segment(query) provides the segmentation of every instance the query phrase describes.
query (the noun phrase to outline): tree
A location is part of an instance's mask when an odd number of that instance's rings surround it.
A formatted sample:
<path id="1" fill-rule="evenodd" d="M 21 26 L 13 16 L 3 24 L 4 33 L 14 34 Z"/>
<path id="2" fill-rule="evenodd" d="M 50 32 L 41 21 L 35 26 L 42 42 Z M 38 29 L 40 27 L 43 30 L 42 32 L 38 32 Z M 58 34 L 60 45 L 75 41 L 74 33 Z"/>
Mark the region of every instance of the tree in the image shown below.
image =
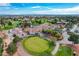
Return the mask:
<path id="1" fill-rule="evenodd" d="M 1 37 L 0 40 L 0 46 L 3 42 L 3 39 Z"/>
<path id="2" fill-rule="evenodd" d="M 46 18 L 36 18 L 33 20 L 31 20 L 32 25 L 36 25 L 43 24 L 48 22 L 48 19 Z"/>
<path id="3" fill-rule="evenodd" d="M 0 46 L 0 57 L 2 55 L 3 51 L 3 46 L 4 45 Z"/>
<path id="4" fill-rule="evenodd" d="M 9 20 L 8 25 L 12 25 L 12 22 L 10 21 Z"/>
<path id="5" fill-rule="evenodd" d="M 49 29 L 47 30 L 43 30 L 43 33 L 48 34 L 49 34 L 53 37 L 54 37 L 59 40 L 60 39 L 62 39 L 62 36 L 58 31 Z"/>
<path id="6" fill-rule="evenodd" d="M 14 43 L 10 43 L 10 44 L 6 50 L 9 55 L 13 55 L 17 50 L 16 44 Z"/>
<path id="7" fill-rule="evenodd" d="M 4 39 L 0 38 L 0 57 L 2 55 L 3 51 L 3 40 Z"/>
<path id="8" fill-rule="evenodd" d="M 24 20 L 21 26 L 24 28 L 29 27 L 30 27 L 30 23 L 28 21 Z"/>
<path id="9" fill-rule="evenodd" d="M 78 44 L 79 42 L 79 35 L 72 33 L 70 33 L 70 36 L 68 40 L 74 42 L 76 44 Z"/>
<path id="10" fill-rule="evenodd" d="M 22 39 L 18 37 L 19 36 L 14 35 L 13 43 L 16 43 Z"/>
<path id="11" fill-rule="evenodd" d="M 50 19 L 50 23 L 55 24 L 57 23 L 57 20 L 56 19 L 52 19 L 51 21 Z"/>

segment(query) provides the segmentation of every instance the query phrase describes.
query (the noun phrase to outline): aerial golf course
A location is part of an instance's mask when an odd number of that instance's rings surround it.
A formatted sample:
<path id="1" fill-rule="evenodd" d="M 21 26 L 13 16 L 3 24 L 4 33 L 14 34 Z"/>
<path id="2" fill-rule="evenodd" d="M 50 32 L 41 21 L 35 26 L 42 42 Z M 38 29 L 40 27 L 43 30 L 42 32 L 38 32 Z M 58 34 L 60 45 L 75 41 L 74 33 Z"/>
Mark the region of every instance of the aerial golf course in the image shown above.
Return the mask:
<path id="1" fill-rule="evenodd" d="M 51 52 L 52 51 L 54 50 L 55 46 L 55 44 L 54 43 L 40 37 L 36 36 L 30 36 L 32 37 L 25 38 L 22 42 L 23 48 L 24 46 L 25 51 L 28 51 L 30 54 L 35 55 L 41 55 L 39 56 L 44 55 L 46 56 L 47 55 L 52 55 Z M 54 55 L 59 56 L 72 56 L 73 55 L 72 50 L 72 49 L 66 46 L 61 45 L 58 50 L 56 54 Z"/>
<path id="2" fill-rule="evenodd" d="M 53 46 L 51 46 L 51 42 L 50 42 L 39 37 L 30 37 L 26 38 L 22 41 L 23 45 L 23 47 L 26 49 L 24 50 L 28 50 L 32 55 L 49 55 L 51 51 Z"/>

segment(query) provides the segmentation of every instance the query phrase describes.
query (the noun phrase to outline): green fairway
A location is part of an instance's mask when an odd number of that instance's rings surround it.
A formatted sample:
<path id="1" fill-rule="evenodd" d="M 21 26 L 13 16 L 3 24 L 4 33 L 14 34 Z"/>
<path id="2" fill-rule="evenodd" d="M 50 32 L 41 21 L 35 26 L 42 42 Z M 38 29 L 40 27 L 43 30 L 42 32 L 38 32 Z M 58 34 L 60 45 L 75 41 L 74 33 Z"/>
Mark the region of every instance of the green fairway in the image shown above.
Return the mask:
<path id="1" fill-rule="evenodd" d="M 25 49 L 26 50 L 27 50 L 33 54 L 36 55 L 42 55 L 48 53 L 49 53 L 50 49 L 51 49 L 50 46 L 49 41 L 43 39 L 39 37 L 30 37 L 28 38 L 23 40 L 23 45 Z"/>

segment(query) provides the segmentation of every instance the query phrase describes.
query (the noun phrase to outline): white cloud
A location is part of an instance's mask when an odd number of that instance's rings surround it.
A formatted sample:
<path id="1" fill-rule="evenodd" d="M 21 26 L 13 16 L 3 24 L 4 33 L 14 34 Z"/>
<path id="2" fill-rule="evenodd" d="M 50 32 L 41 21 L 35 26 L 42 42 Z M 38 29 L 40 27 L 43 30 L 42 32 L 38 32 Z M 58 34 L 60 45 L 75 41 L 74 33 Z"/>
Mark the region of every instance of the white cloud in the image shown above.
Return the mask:
<path id="1" fill-rule="evenodd" d="M 0 3 L 0 6 L 10 6 L 10 4 L 8 3 Z"/>
<path id="2" fill-rule="evenodd" d="M 41 6 L 34 6 L 30 8 L 39 8 L 37 9 L 39 10 L 34 9 L 36 10 L 29 9 L 25 8 L 27 9 L 20 9 L 16 7 L 13 9 L 12 9 L 9 7 L 4 8 L 7 10 L 4 10 L 2 9 L 3 12 L 0 12 L 0 14 L 49 14 L 58 15 L 71 14 L 79 14 L 79 5 L 74 7 L 68 8 L 54 8 Z M 40 8 L 42 8 L 42 9 L 38 9 Z M 1 7 L 0 6 L 0 8 L 1 8 Z M 46 8 L 48 9 L 45 9 Z M 11 10 L 8 10 L 9 9 Z"/>
<path id="3" fill-rule="evenodd" d="M 20 9 L 16 7 L 13 9 L 18 10 Z"/>
<path id="4" fill-rule="evenodd" d="M 43 8 L 48 9 L 52 9 L 50 7 L 42 6 L 34 6 L 30 8 L 41 8 L 42 9 Z"/>
<path id="5" fill-rule="evenodd" d="M 79 6 L 74 6 L 76 7 L 68 8 L 63 8 L 61 9 L 57 8 L 55 9 L 56 8 L 51 8 L 47 10 L 35 11 L 32 12 L 35 14 L 79 14 Z"/>
<path id="6" fill-rule="evenodd" d="M 31 8 L 41 8 L 41 6 L 34 6 Z"/>

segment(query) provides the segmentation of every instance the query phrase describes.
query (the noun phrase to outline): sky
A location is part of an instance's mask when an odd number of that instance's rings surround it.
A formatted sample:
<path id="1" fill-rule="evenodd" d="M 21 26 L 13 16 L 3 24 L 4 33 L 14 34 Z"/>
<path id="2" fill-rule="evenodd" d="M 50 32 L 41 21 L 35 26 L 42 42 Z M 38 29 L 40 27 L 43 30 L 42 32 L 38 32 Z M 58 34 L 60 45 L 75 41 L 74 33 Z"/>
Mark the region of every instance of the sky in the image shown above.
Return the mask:
<path id="1" fill-rule="evenodd" d="M 45 14 L 58 15 L 75 15 L 73 14 L 79 15 L 79 3 L 0 3 L 0 15 L 19 15 L 32 14 Z"/>

